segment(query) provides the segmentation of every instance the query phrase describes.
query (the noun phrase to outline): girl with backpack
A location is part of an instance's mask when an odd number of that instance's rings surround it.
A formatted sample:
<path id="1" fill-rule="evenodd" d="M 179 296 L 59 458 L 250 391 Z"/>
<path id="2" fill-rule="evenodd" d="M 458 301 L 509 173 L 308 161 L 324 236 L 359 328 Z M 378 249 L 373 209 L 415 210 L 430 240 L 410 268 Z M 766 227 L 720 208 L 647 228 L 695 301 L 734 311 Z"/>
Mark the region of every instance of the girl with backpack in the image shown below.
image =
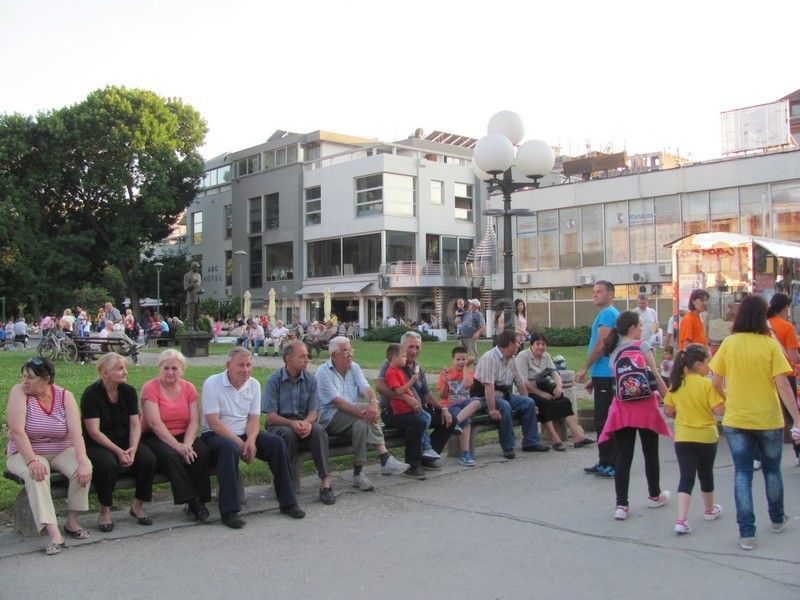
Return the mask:
<path id="1" fill-rule="evenodd" d="M 684 350 L 678 352 L 670 375 L 670 389 L 664 400 L 664 415 L 675 418 L 675 451 L 680 471 L 680 480 L 678 488 L 678 517 L 674 529 L 677 534 L 688 534 L 693 530 L 687 519 L 691 495 L 696 475 L 699 480 L 705 506 L 704 519 L 708 521 L 714 520 L 721 514 L 721 506 L 714 503 L 714 483 L 713 470 L 719 436 L 715 415 L 723 415 L 725 409 L 724 398 L 716 391 L 708 378 L 710 354 L 705 345 L 691 344 Z"/>
<path id="2" fill-rule="evenodd" d="M 640 340 L 642 325 L 639 313 L 626 311 L 621 313 L 604 341 L 603 354 L 610 357 L 612 373 L 616 389 L 605 426 L 598 442 L 607 441 L 613 433 L 617 449 L 615 481 L 616 498 L 615 519 L 624 520 L 628 518 L 629 512 L 628 496 L 630 473 L 637 433 L 640 438 L 645 461 L 645 470 L 648 487 L 647 508 L 658 508 L 667 504 L 671 495 L 669 491 L 660 489 L 660 469 L 658 451 L 658 434 L 671 437 L 671 433 L 659 409 L 657 391 L 662 397 L 666 395 L 667 388 L 656 367 L 654 355 L 649 344 Z"/>

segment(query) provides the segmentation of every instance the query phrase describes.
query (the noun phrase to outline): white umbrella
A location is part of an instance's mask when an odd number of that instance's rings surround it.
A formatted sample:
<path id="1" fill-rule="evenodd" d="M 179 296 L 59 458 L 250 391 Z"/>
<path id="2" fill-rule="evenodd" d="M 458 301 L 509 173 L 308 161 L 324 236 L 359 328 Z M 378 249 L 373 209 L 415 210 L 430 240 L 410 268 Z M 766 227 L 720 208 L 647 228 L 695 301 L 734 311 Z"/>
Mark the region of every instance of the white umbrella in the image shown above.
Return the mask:
<path id="1" fill-rule="evenodd" d="M 329 287 L 326 287 L 324 291 L 323 303 L 324 311 L 324 320 L 326 321 L 331 318 L 331 291 Z"/>
<path id="2" fill-rule="evenodd" d="M 271 323 L 275 321 L 276 315 L 276 303 L 275 299 L 276 293 L 273 287 L 268 292 L 269 298 L 268 308 L 267 312 Z"/>
<path id="3" fill-rule="evenodd" d="M 245 321 L 249 320 L 251 312 L 251 294 L 249 290 L 247 290 L 244 295 L 243 308 L 243 317 Z"/>

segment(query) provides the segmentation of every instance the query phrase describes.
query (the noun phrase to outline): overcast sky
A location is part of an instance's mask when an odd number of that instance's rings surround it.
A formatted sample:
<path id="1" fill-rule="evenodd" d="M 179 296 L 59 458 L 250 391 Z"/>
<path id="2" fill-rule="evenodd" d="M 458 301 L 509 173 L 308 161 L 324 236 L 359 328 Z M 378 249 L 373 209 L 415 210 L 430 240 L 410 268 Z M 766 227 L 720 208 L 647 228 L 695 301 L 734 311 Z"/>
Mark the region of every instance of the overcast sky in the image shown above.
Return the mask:
<path id="1" fill-rule="evenodd" d="M 319 129 L 392 141 L 404 138 L 420 126 L 426 134 L 437 129 L 480 138 L 491 115 L 505 109 L 517 111 L 526 123 L 526 138 L 541 138 L 573 155 L 606 148 L 634 153 L 667 149 L 698 160 L 720 157 L 720 112 L 773 101 L 799 88 L 795 28 L 800 19 L 800 2 L 766 0 L 743 5 L 677 0 L 665 3 L 627 2 L 532 2 L 449 0 L 268 2 L 264 1 L 79 0 L 71 2 L 32 0 L 0 0 L 0 112 L 31 114 L 79 102 L 93 90 L 112 84 L 150 89 L 163 96 L 178 96 L 199 110 L 210 126 L 203 152 L 206 158 L 263 142 L 276 128 L 305 133 Z"/>

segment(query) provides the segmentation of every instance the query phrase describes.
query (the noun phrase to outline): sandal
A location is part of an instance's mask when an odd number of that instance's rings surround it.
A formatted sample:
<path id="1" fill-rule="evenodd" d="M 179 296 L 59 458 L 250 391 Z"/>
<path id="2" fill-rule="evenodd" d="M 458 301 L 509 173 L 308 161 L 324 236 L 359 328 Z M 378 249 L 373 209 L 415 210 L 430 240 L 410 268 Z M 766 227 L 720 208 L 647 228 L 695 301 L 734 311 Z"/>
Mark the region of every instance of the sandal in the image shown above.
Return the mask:
<path id="1" fill-rule="evenodd" d="M 51 556 L 55 555 L 63 551 L 65 547 L 65 541 L 63 541 L 58 543 L 52 542 L 46 547 L 45 551 L 46 555 Z"/>
<path id="2" fill-rule="evenodd" d="M 552 448 L 557 451 L 562 452 L 560 451 L 565 451 L 566 448 L 562 442 L 557 442 L 552 445 Z"/>
<path id="3" fill-rule="evenodd" d="M 63 528 L 64 533 L 75 539 L 80 540 L 87 539 L 89 536 L 89 532 L 85 529 L 80 527 L 75 530 L 70 529 L 66 524 Z"/>

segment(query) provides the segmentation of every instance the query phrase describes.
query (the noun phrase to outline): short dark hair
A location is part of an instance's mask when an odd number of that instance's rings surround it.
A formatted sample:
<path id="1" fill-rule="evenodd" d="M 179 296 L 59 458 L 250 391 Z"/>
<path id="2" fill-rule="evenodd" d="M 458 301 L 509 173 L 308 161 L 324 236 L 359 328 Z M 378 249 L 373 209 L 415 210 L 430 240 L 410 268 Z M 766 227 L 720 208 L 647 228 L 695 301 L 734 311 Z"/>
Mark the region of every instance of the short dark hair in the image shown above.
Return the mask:
<path id="1" fill-rule="evenodd" d="M 387 345 L 385 356 L 387 360 L 391 361 L 395 357 L 400 355 L 401 349 L 401 345 L 394 343 Z"/>
<path id="2" fill-rule="evenodd" d="M 530 335 L 530 345 L 537 341 L 543 341 L 547 346 L 548 340 L 544 333 L 540 331 L 533 331 Z"/>
<path id="3" fill-rule="evenodd" d="M 615 288 L 614 284 L 607 280 L 599 280 L 594 284 L 596 285 L 600 285 L 605 287 L 607 291 L 611 292 L 612 294 L 615 292 Z"/>
<path id="4" fill-rule="evenodd" d="M 755 294 L 750 294 L 742 300 L 731 329 L 731 333 L 750 333 L 769 334 L 769 328 L 766 315 L 767 313 L 767 304 L 764 298 Z"/>
<path id="5" fill-rule="evenodd" d="M 791 298 L 787 294 L 780 292 L 774 294 L 770 300 L 766 318 L 772 317 L 778 314 L 791 304 Z"/>
<path id="6" fill-rule="evenodd" d="M 461 353 L 468 354 L 468 353 L 467 349 L 462 346 L 455 346 L 451 351 L 451 358 L 454 358 L 457 354 Z"/>
<path id="7" fill-rule="evenodd" d="M 500 333 L 497 338 L 497 346 L 500 348 L 506 348 L 512 343 L 517 341 L 517 335 L 515 330 L 511 329 L 506 329 Z"/>
<path id="8" fill-rule="evenodd" d="M 49 359 L 36 356 L 28 359 L 22 366 L 20 370 L 20 374 L 28 371 L 38 377 L 47 379 L 49 383 L 53 383 L 55 378 L 55 369 L 53 364 Z"/>

